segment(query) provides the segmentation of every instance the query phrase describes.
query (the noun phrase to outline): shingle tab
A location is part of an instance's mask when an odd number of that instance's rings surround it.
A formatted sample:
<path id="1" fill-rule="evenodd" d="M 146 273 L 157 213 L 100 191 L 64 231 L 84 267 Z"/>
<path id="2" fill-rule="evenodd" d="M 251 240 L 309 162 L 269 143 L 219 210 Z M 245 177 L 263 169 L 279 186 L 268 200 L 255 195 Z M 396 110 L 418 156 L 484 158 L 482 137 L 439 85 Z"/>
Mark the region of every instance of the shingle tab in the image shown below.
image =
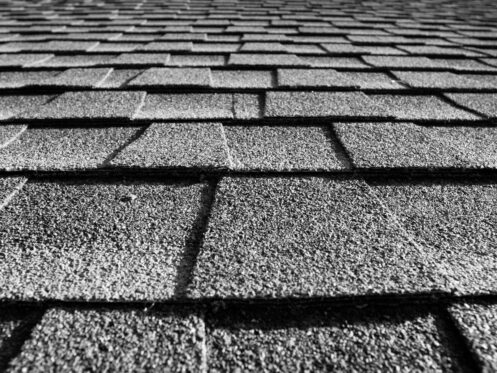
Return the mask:
<path id="1" fill-rule="evenodd" d="M 217 169 L 228 168 L 229 164 L 228 150 L 221 123 L 153 123 L 141 137 L 129 145 L 112 160 L 111 164 L 115 166 L 149 168 L 180 169 Z"/>
<path id="2" fill-rule="evenodd" d="M 239 89 L 248 88 L 269 88 L 273 87 L 273 75 L 271 71 L 255 70 L 212 70 L 212 86 L 220 88 L 235 88 Z"/>
<path id="3" fill-rule="evenodd" d="M 272 117 L 358 117 L 385 117 L 386 115 L 382 107 L 369 99 L 367 96 L 360 92 L 268 92 L 266 98 L 265 117 Z"/>
<path id="4" fill-rule="evenodd" d="M 28 111 L 33 114 L 36 108 L 36 112 L 40 107 L 42 105 L 52 98 L 54 96 L 44 95 L 35 95 L 31 96 L 15 95 L 10 95 L 6 96 L 0 96 L 0 120 L 4 120 L 12 117 L 19 114 L 19 113 Z"/>
<path id="5" fill-rule="evenodd" d="M 332 69 L 277 69 L 277 76 L 278 86 L 283 87 L 354 87 L 354 85 L 350 79 L 348 79 L 340 73 Z"/>
<path id="6" fill-rule="evenodd" d="M 260 54 L 235 53 L 230 55 L 228 62 L 229 65 L 246 66 L 258 66 L 256 65 L 265 66 L 307 66 L 308 64 L 303 61 L 297 56 L 293 54 L 272 54 L 268 53 Z"/>
<path id="7" fill-rule="evenodd" d="M 300 56 L 301 60 L 313 67 L 343 68 L 370 68 L 357 58 L 353 57 L 338 57 L 316 56 Z"/>
<path id="8" fill-rule="evenodd" d="M 449 308 L 450 314 L 466 340 L 481 369 L 489 372 L 497 370 L 497 338 L 495 331 L 497 328 L 497 305 L 475 304 L 464 303 L 455 305 Z"/>
<path id="9" fill-rule="evenodd" d="M 360 310 L 351 307 L 333 312 L 294 306 L 284 310 L 269 308 L 264 314 L 258 313 L 254 315 L 244 310 L 236 312 L 230 309 L 213 323 L 208 345 L 209 351 L 209 366 L 212 371 L 234 371 L 238 368 L 242 371 L 352 371 L 356 372 L 375 371 L 450 371 L 457 369 L 457 362 L 446 347 L 447 338 L 439 329 L 440 320 L 437 316 L 423 312 L 418 314 L 409 310 L 394 307 L 387 311 L 365 307 Z"/>
<path id="10" fill-rule="evenodd" d="M 442 121 L 459 120 L 470 121 L 480 119 L 479 117 L 449 104 L 435 96 L 429 95 L 391 95 L 384 94 L 380 95 L 369 95 L 368 97 L 374 102 L 383 106 L 386 115 L 392 116 L 400 120 L 417 121 Z"/>
<path id="11" fill-rule="evenodd" d="M 58 371 L 62 370 L 81 371 L 152 371 L 156 370 L 171 371 L 198 371 L 204 363 L 202 352 L 202 343 L 205 328 L 203 322 L 197 315 L 182 313 L 177 314 L 165 311 L 119 310 L 84 310 L 61 308 L 55 308 L 48 311 L 33 331 L 30 337 L 23 346 L 19 355 L 10 363 L 10 372 L 33 371 Z"/>
<path id="12" fill-rule="evenodd" d="M 340 170 L 349 168 L 339 149 L 338 145 L 326 128 L 309 126 L 301 127 L 273 126 L 227 126 L 225 130 L 232 161 L 232 168 L 236 170 L 253 171 L 299 171 Z"/>
<path id="13" fill-rule="evenodd" d="M 69 182 L 32 182 L 25 185 L 22 190 L 0 213 L 0 232 L 2 260 L 0 264 L 0 298 L 5 299 L 64 299 L 93 300 L 162 300 L 172 297 L 184 252 L 188 247 L 201 204 L 203 184 L 169 183 L 120 181 L 116 183 L 100 183 L 95 180 L 80 180 Z M 23 249 L 19 250 L 19 242 L 23 242 Z"/>
<path id="14" fill-rule="evenodd" d="M 337 134 L 345 148 L 350 155 L 356 168 L 456 168 L 463 169 L 474 168 L 478 169 L 489 168 L 493 169 L 497 168 L 497 130 L 492 127 L 431 127 L 419 126 L 412 123 L 334 123 L 333 125 Z"/>
<path id="15" fill-rule="evenodd" d="M 466 107 L 484 115 L 490 118 L 497 118 L 497 94 L 489 94 L 467 93 L 456 93 L 452 94 L 446 94 L 447 97 L 455 102 L 460 105 Z"/>
<path id="16" fill-rule="evenodd" d="M 261 112 L 263 104 L 262 103 L 262 96 L 255 94 L 239 94 L 237 93 L 233 95 L 233 114 L 235 119 L 258 119 L 262 116 Z"/>
<path id="17" fill-rule="evenodd" d="M 225 178 L 220 183 L 203 246 L 199 254 L 191 288 L 191 297 L 238 297 L 243 298 L 266 297 L 347 296 L 389 292 L 400 293 L 432 290 L 444 284 L 443 272 L 437 269 L 437 263 L 431 260 L 431 253 L 413 244 L 391 216 L 387 213 L 361 180 L 310 177 L 306 178 Z"/>
<path id="18" fill-rule="evenodd" d="M 8 145 L 18 137 L 26 130 L 27 126 L 25 125 L 1 125 L 0 128 L 0 150 Z"/>
<path id="19" fill-rule="evenodd" d="M 139 48 L 139 50 L 148 51 L 155 51 L 159 52 L 166 51 L 191 51 L 193 47 L 193 42 L 151 42 Z"/>
<path id="20" fill-rule="evenodd" d="M 65 71 L 55 77 L 51 79 L 47 79 L 46 82 L 47 85 L 68 87 L 95 87 L 99 85 L 110 74 L 112 70 L 109 68 L 73 68 Z"/>
<path id="21" fill-rule="evenodd" d="M 42 106 L 38 107 L 36 111 L 27 111 L 17 114 L 17 118 L 46 120 L 57 119 L 91 119 L 95 120 L 100 119 L 130 119 L 139 106 L 145 93 L 137 91 L 132 92 L 120 91 L 83 91 L 81 92 L 68 92 L 64 93 L 48 103 Z"/>
<path id="22" fill-rule="evenodd" d="M 495 294 L 497 290 L 497 255 L 496 246 L 497 232 L 492 228 L 497 222 L 495 211 L 497 204 L 497 188 L 494 183 L 482 182 L 455 182 L 440 180 L 421 182 L 371 182 L 371 187 L 384 206 L 395 215 L 397 220 L 407 231 L 410 236 L 425 248 L 426 256 L 437 262 L 447 281 L 444 286 L 457 294 Z"/>
<path id="23" fill-rule="evenodd" d="M 138 129 L 137 127 L 107 127 L 105 128 L 31 128 L 6 147 L 0 149 L 0 170 L 72 170 L 93 169 L 102 166 L 109 156 L 134 136 Z"/>
<path id="24" fill-rule="evenodd" d="M 468 49 L 450 47 L 428 46 L 420 46 L 402 45 L 398 47 L 414 55 L 437 55 L 458 56 L 475 57 L 479 57 L 483 56 L 482 54 Z"/>
<path id="25" fill-rule="evenodd" d="M 106 65 L 110 64 L 113 59 L 115 55 L 104 54 L 100 55 L 96 54 L 88 54 L 84 55 L 57 55 L 51 58 L 36 63 L 35 67 L 57 67 L 55 68 L 64 67 L 86 67 Z"/>
<path id="26" fill-rule="evenodd" d="M 211 85 L 211 80 L 210 69 L 206 68 L 151 68 L 146 70 L 128 83 L 127 86 L 136 87 L 148 86 L 163 87 L 185 86 L 192 87 L 207 87 Z"/>
<path id="27" fill-rule="evenodd" d="M 143 71 L 139 69 L 113 69 L 111 73 L 97 86 L 100 88 L 119 88 L 123 87 L 126 83 L 135 77 Z"/>
<path id="28" fill-rule="evenodd" d="M 48 81 L 55 76 L 61 72 L 57 71 L 6 71 L 4 72 L 0 72 L 0 88 L 22 88 L 32 86 L 39 86 L 44 84 Z"/>
<path id="29" fill-rule="evenodd" d="M 148 94 L 143 105 L 135 116 L 136 119 L 162 120 L 167 119 L 212 119 L 233 118 L 233 98 L 231 94 Z"/>
<path id="30" fill-rule="evenodd" d="M 19 67 L 28 66 L 48 59 L 54 55 L 50 54 L 29 54 L 0 54 L 0 66 L 5 67 Z"/>
<path id="31" fill-rule="evenodd" d="M 6 206 L 14 196 L 23 186 L 27 180 L 25 177 L 8 177 L 2 176 L 0 179 L 0 210 Z"/>
<path id="32" fill-rule="evenodd" d="M 111 64 L 116 66 L 129 65 L 158 65 L 156 64 L 165 65 L 169 61 L 170 55 L 169 53 L 124 53 L 116 57 L 110 61 Z"/>
<path id="33" fill-rule="evenodd" d="M 405 82 L 410 86 L 416 88 L 459 89 L 477 89 L 492 88 L 492 84 L 473 80 L 464 75 L 460 75 L 448 72 L 424 72 L 402 71 L 394 71 L 393 74 L 399 79 Z"/>

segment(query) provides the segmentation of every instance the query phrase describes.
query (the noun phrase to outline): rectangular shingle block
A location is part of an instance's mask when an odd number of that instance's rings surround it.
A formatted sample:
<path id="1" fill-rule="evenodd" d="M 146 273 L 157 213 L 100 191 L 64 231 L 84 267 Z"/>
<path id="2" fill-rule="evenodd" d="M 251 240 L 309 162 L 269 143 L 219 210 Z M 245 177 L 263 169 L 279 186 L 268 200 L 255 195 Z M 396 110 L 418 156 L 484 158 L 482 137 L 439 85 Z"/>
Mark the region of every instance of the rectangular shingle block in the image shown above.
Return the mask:
<path id="1" fill-rule="evenodd" d="M 10 363 L 10 371 L 15 372 L 26 370 L 54 371 L 65 370 L 87 371 L 91 370 L 104 371 L 114 370 L 125 371 L 151 371 L 155 370 L 172 371 L 199 371 L 205 363 L 202 348 L 205 336 L 205 327 L 203 321 L 194 313 L 162 311 L 130 310 L 53 308 L 48 310 L 33 331 L 15 359 Z"/>
<path id="2" fill-rule="evenodd" d="M 193 44 L 192 51 L 198 53 L 226 53 L 237 52 L 240 48 L 240 43 L 212 43 L 206 42 L 208 43 L 197 43 Z"/>
<path id="3" fill-rule="evenodd" d="M 402 71 L 393 71 L 393 74 L 399 79 L 414 88 L 441 89 L 478 89 L 493 88 L 492 82 L 481 82 L 472 79 L 467 75 L 456 74 L 448 72 L 424 72 Z"/>
<path id="4" fill-rule="evenodd" d="M 218 88 L 234 88 L 238 89 L 251 88 L 272 88 L 274 79 L 272 71 L 256 70 L 212 70 L 212 86 Z"/>
<path id="5" fill-rule="evenodd" d="M 57 71 L 6 71 L 4 72 L 0 72 L 0 88 L 21 88 L 33 86 L 40 86 L 61 72 Z"/>
<path id="6" fill-rule="evenodd" d="M 261 116 L 262 104 L 262 97 L 257 94 L 233 94 L 233 113 L 235 119 L 259 119 L 262 115 Z"/>
<path id="7" fill-rule="evenodd" d="M 444 55 L 451 56 L 479 57 L 483 56 L 482 54 L 468 49 L 460 48 L 449 47 L 429 46 L 420 46 L 402 45 L 398 47 L 413 55 L 440 56 Z"/>
<path id="8" fill-rule="evenodd" d="M 36 111 L 32 110 L 24 111 L 15 116 L 19 119 L 57 120 L 66 119 L 88 119 L 92 120 L 105 119 L 130 119 L 136 111 L 141 103 L 145 94 L 144 92 L 136 91 L 132 92 L 120 91 L 83 91 L 79 92 L 66 92 L 44 105 L 38 107 Z"/>
<path id="9" fill-rule="evenodd" d="M 459 105 L 466 107 L 479 113 L 487 117 L 492 118 L 497 118 L 497 94 L 490 94 L 468 93 L 454 93 L 450 94 L 446 94 L 447 97 Z"/>
<path id="10" fill-rule="evenodd" d="M 0 120 L 5 120 L 13 117 L 23 112 L 29 111 L 31 113 L 35 113 L 39 108 L 53 97 L 49 95 L 34 95 L 30 96 L 22 95 L 8 95 L 6 96 L 0 96 Z"/>
<path id="11" fill-rule="evenodd" d="M 34 66 L 39 67 L 85 67 L 106 65 L 110 64 L 113 59 L 116 55 L 108 54 L 104 54 L 100 55 L 94 54 L 87 54 L 85 55 L 57 55 L 51 58 L 36 63 Z"/>
<path id="12" fill-rule="evenodd" d="M 39 63 L 53 57 L 53 54 L 30 54 L 24 53 L 22 54 L 0 54 L 0 66 L 5 67 L 22 67 L 29 66 L 34 64 Z"/>
<path id="13" fill-rule="evenodd" d="M 76 170 L 93 169 L 103 166 L 107 159 L 118 149 L 125 144 L 135 135 L 139 128 L 135 127 L 78 128 L 31 128 L 19 136 L 7 146 L 0 148 L 0 169 L 10 171 L 27 170 L 31 171 Z"/>
<path id="14" fill-rule="evenodd" d="M 431 259 L 431 254 L 414 245 L 392 216 L 380 204 L 363 181 L 352 179 L 332 179 L 316 177 L 292 178 L 224 178 L 219 185 L 204 242 L 199 254 L 190 291 L 192 297 L 270 298 L 324 296 L 346 296 L 371 294 L 419 292 L 444 288 L 444 274 Z"/>
<path id="15" fill-rule="evenodd" d="M 332 68 L 370 68 L 362 62 L 358 58 L 350 57 L 338 57 L 316 56 L 300 56 L 301 60 L 313 67 Z"/>
<path id="16" fill-rule="evenodd" d="M 113 70 L 109 68 L 72 68 L 74 69 L 69 69 L 59 74 L 55 77 L 45 81 L 45 84 L 51 86 L 74 87 L 96 87 L 106 79 Z"/>
<path id="17" fill-rule="evenodd" d="M 169 52 L 176 51 L 191 51 L 193 47 L 193 42 L 152 42 L 145 45 L 137 49 L 139 50 L 155 52 L 161 52 L 165 51 Z"/>
<path id="18" fill-rule="evenodd" d="M 365 117 L 388 117 L 381 105 L 374 102 L 361 92 L 268 92 L 266 96 L 265 116 L 268 117 Z"/>
<path id="19" fill-rule="evenodd" d="M 139 43 L 113 43 L 107 42 L 109 43 L 100 43 L 90 50 L 92 51 L 90 52 L 108 53 L 112 53 L 131 52 L 141 46 L 141 44 Z"/>
<path id="20" fill-rule="evenodd" d="M 453 120 L 458 121 L 472 121 L 481 119 L 480 117 L 451 105 L 435 96 L 429 95 L 390 95 L 385 94 L 381 95 L 368 95 L 372 100 L 383 106 L 386 114 L 400 120 L 415 121 L 440 121 L 444 122 Z"/>
<path id="21" fill-rule="evenodd" d="M 285 53 L 286 49 L 281 43 L 277 42 L 245 42 L 242 46 L 240 50 L 242 52 L 250 52 L 281 53 Z"/>
<path id="22" fill-rule="evenodd" d="M 29 182 L 19 193 L 0 213 L 0 231 L 2 260 L 0 264 L 0 297 L 5 300 L 26 299 L 92 300 L 111 301 L 162 300 L 172 298 L 177 279 L 183 269 L 182 260 L 191 243 L 190 237 L 197 228 L 196 223 L 202 204 L 202 193 L 206 184 L 119 181 L 115 183 L 99 183 L 96 179 L 66 182 Z M 21 242 L 23 249 L 18 249 Z"/>
<path id="23" fill-rule="evenodd" d="M 211 84 L 211 74 L 209 68 L 149 68 L 128 83 L 127 86 L 134 87 L 174 87 L 178 86 L 187 87 L 209 87 Z"/>
<path id="24" fill-rule="evenodd" d="M 124 86 L 128 82 L 139 74 L 143 72 L 143 70 L 137 69 L 112 69 L 111 73 L 102 81 L 98 85 L 99 88 L 120 88 Z"/>
<path id="25" fill-rule="evenodd" d="M 114 66 L 133 65 L 165 65 L 169 61 L 170 55 L 169 53 L 123 53 L 109 62 Z"/>
<path id="26" fill-rule="evenodd" d="M 394 307 L 387 310 L 370 307 L 336 309 L 324 311 L 314 307 L 300 307 L 293 305 L 288 307 L 268 307 L 262 312 L 252 312 L 228 309 L 220 314 L 212 323 L 212 330 L 208 342 L 210 369 L 214 371 L 263 371 L 270 367 L 276 371 L 340 371 L 347 370 L 356 372 L 371 371 L 447 371 L 458 370 L 457 359 L 447 346 L 447 338 L 439 326 L 441 322 L 438 315 L 411 308 Z"/>
<path id="27" fill-rule="evenodd" d="M 492 127 L 429 127 L 416 125 L 412 123 L 333 123 L 334 128 L 344 147 L 351 157 L 355 166 L 361 168 L 402 168 L 425 169 L 437 168 L 464 169 L 472 168 L 477 169 L 495 169 L 497 165 L 497 148 L 494 143 L 497 139 L 497 131 Z"/>
<path id="28" fill-rule="evenodd" d="M 277 69 L 277 81 L 279 87 L 347 87 L 351 88 L 355 86 L 351 80 L 346 78 L 340 73 L 332 69 Z"/>
<path id="29" fill-rule="evenodd" d="M 383 205 L 396 216 L 396 219 L 414 240 L 424 247 L 426 258 L 430 258 L 445 275 L 446 279 L 445 288 L 454 294 L 463 295 L 494 294 L 497 292 L 497 276 L 495 270 L 497 263 L 497 254 L 495 250 L 496 232 L 492 227 L 497 223 L 495 212 L 497 202 L 497 188 L 494 182 L 476 181 L 455 181 L 435 179 L 424 181 L 413 182 L 391 181 L 371 181 L 370 186 Z"/>
<path id="30" fill-rule="evenodd" d="M 114 166 L 120 167 L 139 168 L 182 169 L 224 169 L 229 167 L 229 159 L 228 150 L 221 123 L 155 123 L 146 129 L 145 133 L 119 153 L 110 163 Z"/>
<path id="31" fill-rule="evenodd" d="M 298 127 L 278 126 L 226 126 L 225 131 L 234 170 L 251 171 L 321 171 L 340 170 L 347 169 L 348 165 L 340 151 L 335 139 L 331 138 L 329 130 L 323 127 L 307 126 Z"/>
<path id="32" fill-rule="evenodd" d="M 322 46 L 329 54 L 334 55 L 370 55 L 368 54 L 377 55 L 405 55 L 405 52 L 393 47 L 377 46 L 361 46 L 349 44 L 343 44 L 322 44 Z"/>
<path id="33" fill-rule="evenodd" d="M 307 66 L 308 64 L 303 61 L 297 56 L 293 54 L 272 54 L 268 53 L 260 54 L 237 53 L 231 54 L 228 61 L 228 65 L 244 66 L 289 66 Z"/>
<path id="34" fill-rule="evenodd" d="M 172 54 L 169 61 L 166 65 L 173 66 L 197 66 L 201 67 L 222 66 L 226 64 L 226 56 L 222 55 L 214 55 L 194 54 L 190 55 L 184 54 Z"/>
<path id="35" fill-rule="evenodd" d="M 0 48 L 0 52 L 14 52 L 31 51 L 54 52 L 85 52 L 98 45 L 98 42 L 86 41 L 49 41 L 45 42 L 14 42 L 3 44 Z"/>
<path id="36" fill-rule="evenodd" d="M 160 120 L 167 119 L 229 119 L 233 118 L 233 98 L 231 94 L 148 94 L 143 105 L 135 116 L 136 119 Z"/>

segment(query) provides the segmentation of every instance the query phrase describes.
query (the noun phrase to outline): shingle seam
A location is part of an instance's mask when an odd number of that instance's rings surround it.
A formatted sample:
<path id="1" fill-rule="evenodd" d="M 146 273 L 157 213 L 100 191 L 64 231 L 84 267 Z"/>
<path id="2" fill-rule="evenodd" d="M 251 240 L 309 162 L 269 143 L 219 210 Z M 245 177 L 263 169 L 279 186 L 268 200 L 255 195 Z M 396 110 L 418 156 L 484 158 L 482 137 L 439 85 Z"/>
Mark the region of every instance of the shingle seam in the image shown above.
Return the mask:
<path id="1" fill-rule="evenodd" d="M 338 153 L 337 155 L 339 159 L 341 159 L 345 166 L 349 169 L 354 170 L 355 166 L 351 156 L 337 134 L 334 128 L 333 124 L 325 127 L 327 131 L 327 134 L 329 137 L 330 142 L 333 141 L 335 142 L 338 149 Z"/>
<path id="2" fill-rule="evenodd" d="M 114 70 L 114 68 L 109 68 L 107 72 L 99 81 L 94 84 L 94 87 L 100 87 L 101 83 L 102 85 L 106 79 L 111 75 Z"/>
<path id="3" fill-rule="evenodd" d="M 225 129 L 223 124 L 221 124 L 221 128 L 220 130 L 224 148 L 227 156 L 228 164 L 228 168 L 231 169 L 233 168 L 234 164 L 233 159 L 228 142 Z"/>
<path id="4" fill-rule="evenodd" d="M 0 145 L 0 149 L 6 148 L 9 145 L 15 141 L 27 130 L 28 126 L 29 125 L 23 125 L 19 126 L 21 127 L 20 131 L 13 136 L 5 142 L 1 144 Z"/>
<path id="5" fill-rule="evenodd" d="M 129 138 L 126 142 L 121 145 L 110 154 L 109 155 L 98 167 L 108 167 L 114 158 L 115 158 L 126 148 L 132 143 L 138 140 L 150 126 L 150 125 L 146 126 L 143 126 L 137 130 L 135 134 Z"/>
<path id="6" fill-rule="evenodd" d="M 142 95 L 141 99 L 135 110 L 135 111 L 130 117 L 131 121 L 132 120 L 136 119 L 137 114 L 138 115 L 145 104 L 145 100 L 147 95 L 147 92 L 144 92 Z"/>
<path id="7" fill-rule="evenodd" d="M 2 202 L 1 200 L 0 207 L 0 211 L 7 206 L 14 197 L 21 191 L 24 186 L 28 181 L 28 178 L 23 178 L 10 194 L 6 196 Z"/>

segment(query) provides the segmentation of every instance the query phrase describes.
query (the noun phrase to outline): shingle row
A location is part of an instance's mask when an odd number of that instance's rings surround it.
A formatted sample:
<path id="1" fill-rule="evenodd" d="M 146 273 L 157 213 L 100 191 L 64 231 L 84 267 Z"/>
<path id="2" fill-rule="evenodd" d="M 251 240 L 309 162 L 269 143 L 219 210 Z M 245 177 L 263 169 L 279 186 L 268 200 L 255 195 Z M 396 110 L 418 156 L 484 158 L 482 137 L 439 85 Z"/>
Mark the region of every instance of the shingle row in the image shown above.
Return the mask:
<path id="1" fill-rule="evenodd" d="M 275 306 L 262 309 L 223 310 L 207 315 L 196 309 L 171 306 L 148 309 L 76 308 L 52 308 L 46 311 L 16 356 L 8 363 L 8 372 L 18 372 L 29 370 L 57 371 L 62 370 L 101 371 L 117 369 L 121 371 L 214 371 L 324 371 L 350 369 L 357 371 L 423 370 L 440 371 L 457 371 L 466 365 L 452 348 L 451 332 L 439 311 L 420 307 L 394 307 L 389 309 L 375 307 L 349 308 L 336 308 L 326 311 L 318 307 L 294 307 L 282 310 Z M 488 348 L 489 328 L 495 326 L 495 320 L 489 312 L 491 308 L 474 305 L 451 308 L 451 314 L 463 317 L 470 313 L 481 326 L 480 331 L 469 332 L 469 339 L 487 368 L 495 368 Z M 5 330 L 7 338 L 21 329 L 34 312 L 3 309 L 0 321 L 0 330 Z M 7 347 L 15 342 L 7 339 Z"/>

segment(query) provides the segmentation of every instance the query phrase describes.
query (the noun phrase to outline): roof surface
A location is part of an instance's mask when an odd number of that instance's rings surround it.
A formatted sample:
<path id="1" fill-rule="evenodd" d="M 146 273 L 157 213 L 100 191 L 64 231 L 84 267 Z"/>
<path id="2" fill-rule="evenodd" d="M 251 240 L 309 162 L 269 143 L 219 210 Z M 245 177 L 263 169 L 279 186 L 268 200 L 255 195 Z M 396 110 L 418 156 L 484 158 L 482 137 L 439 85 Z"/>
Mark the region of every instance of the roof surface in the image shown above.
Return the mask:
<path id="1" fill-rule="evenodd" d="M 350 0 L 198 0 L 184 1 L 10 0 L 0 4 L 0 370 L 16 371 L 431 371 L 472 372 L 497 370 L 497 3 L 493 0 L 354 1 Z"/>

